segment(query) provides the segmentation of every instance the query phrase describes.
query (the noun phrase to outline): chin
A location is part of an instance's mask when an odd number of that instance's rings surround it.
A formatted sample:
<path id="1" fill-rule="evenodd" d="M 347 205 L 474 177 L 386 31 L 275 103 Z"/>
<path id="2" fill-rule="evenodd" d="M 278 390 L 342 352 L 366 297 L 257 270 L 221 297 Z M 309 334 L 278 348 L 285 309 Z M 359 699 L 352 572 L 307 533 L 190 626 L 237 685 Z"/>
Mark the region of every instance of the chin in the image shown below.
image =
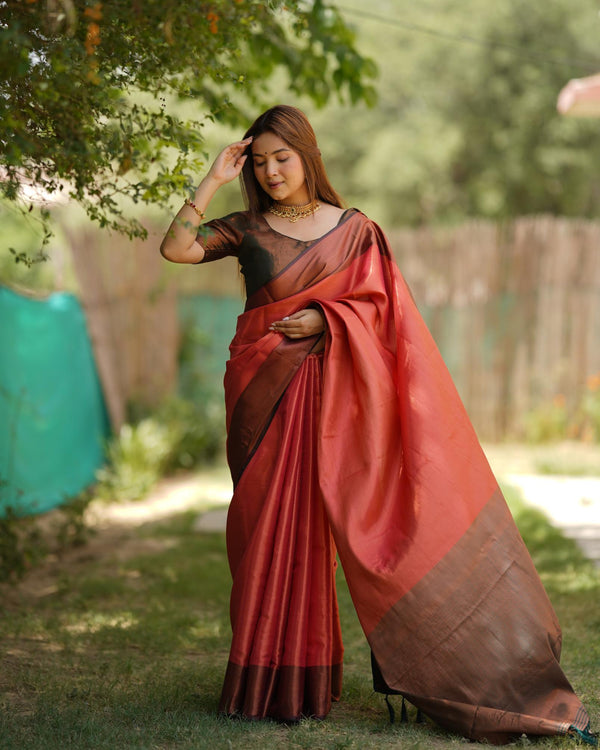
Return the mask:
<path id="1" fill-rule="evenodd" d="M 280 189 L 282 188 L 276 188 L 278 189 L 266 191 L 270 198 L 274 200 L 281 201 L 285 201 L 289 197 L 287 191 Z"/>

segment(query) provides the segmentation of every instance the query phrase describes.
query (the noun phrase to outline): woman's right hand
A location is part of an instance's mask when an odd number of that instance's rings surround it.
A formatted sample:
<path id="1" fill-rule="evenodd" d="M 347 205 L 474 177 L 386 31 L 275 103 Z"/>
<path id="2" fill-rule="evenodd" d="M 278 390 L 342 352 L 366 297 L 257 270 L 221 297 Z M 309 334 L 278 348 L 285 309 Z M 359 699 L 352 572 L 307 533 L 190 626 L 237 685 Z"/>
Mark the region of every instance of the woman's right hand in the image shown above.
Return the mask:
<path id="1" fill-rule="evenodd" d="M 244 152 L 252 142 L 252 136 L 241 141 L 232 144 L 228 146 L 217 156 L 208 173 L 208 177 L 220 184 L 225 184 L 238 177 L 248 156 Z"/>

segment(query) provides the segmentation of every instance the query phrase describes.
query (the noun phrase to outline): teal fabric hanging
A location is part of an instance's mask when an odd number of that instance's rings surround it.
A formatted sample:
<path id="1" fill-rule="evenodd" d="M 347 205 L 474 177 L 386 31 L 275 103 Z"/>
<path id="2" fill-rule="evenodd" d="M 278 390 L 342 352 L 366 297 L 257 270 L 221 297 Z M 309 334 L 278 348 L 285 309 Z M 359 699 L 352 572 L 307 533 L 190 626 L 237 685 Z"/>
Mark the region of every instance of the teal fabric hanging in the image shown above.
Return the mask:
<path id="1" fill-rule="evenodd" d="M 94 481 L 95 471 L 103 462 L 104 444 L 109 432 L 107 416 L 82 309 L 76 297 L 67 293 L 56 293 L 44 300 L 25 298 L 6 288 L 0 288 L 0 518 L 10 509 L 18 515 L 41 513 L 65 502 Z"/>

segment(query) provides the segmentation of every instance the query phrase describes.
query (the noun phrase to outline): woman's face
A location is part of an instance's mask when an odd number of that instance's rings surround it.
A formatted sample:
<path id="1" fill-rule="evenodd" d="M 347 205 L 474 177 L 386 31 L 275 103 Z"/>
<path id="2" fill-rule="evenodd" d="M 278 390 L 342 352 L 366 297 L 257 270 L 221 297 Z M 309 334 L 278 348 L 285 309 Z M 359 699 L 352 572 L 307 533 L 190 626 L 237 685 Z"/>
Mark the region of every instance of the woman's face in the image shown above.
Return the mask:
<path id="1" fill-rule="evenodd" d="M 286 142 L 271 132 L 265 132 L 254 139 L 251 146 L 254 172 L 256 179 L 264 191 L 274 200 L 290 205 L 305 205 L 309 200 L 304 171 L 301 159 L 298 153 L 290 148 Z"/>

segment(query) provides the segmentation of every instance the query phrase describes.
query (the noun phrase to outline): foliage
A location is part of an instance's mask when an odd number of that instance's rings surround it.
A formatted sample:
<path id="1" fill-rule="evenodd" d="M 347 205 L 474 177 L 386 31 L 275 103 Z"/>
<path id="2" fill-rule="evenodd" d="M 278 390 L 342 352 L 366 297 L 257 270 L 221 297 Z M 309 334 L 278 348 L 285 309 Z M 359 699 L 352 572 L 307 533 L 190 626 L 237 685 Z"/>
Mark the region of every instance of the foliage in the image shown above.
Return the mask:
<path id="1" fill-rule="evenodd" d="M 569 76 L 595 73 L 600 67 L 597 45 L 600 28 L 588 39 L 572 21 L 597 10 L 590 2 L 554 2 L 524 5 L 516 0 L 509 0 L 494 17 L 484 32 L 485 48 L 478 53 L 476 63 L 456 79 L 449 96 L 445 98 L 444 111 L 460 130 L 460 139 L 453 153 L 451 167 L 454 199 L 460 201 L 466 214 L 501 217 L 544 212 L 588 216 L 599 215 L 600 182 L 597 172 L 589 167 L 599 153 L 597 122 L 576 121 L 560 116 L 556 109 L 557 95 Z M 522 51 L 521 55 L 514 54 L 514 48 Z M 504 45 L 510 39 L 510 49 Z"/>
<path id="2" fill-rule="evenodd" d="M 38 222 L 30 220 L 31 215 L 23 216 L 14 203 L 5 200 L 0 202 L 0 283 L 16 290 L 25 290 L 29 292 L 45 293 L 57 290 L 77 289 L 66 240 L 54 221 L 55 232 L 52 241 L 46 245 L 44 251 L 40 251 L 40 244 L 43 240 L 44 233 Z M 14 252 L 1 252 L 6 246 L 11 246 Z"/>
<path id="3" fill-rule="evenodd" d="M 304 93 L 321 106 L 333 91 L 354 101 L 373 100 L 374 92 L 367 80 L 375 75 L 374 64 L 357 53 L 353 32 L 344 24 L 338 11 L 321 0 L 306 3 L 301 0 L 214 0 L 204 3 L 182 3 L 175 0 L 129 0 L 114 3 L 50 0 L 7 0 L 0 5 L 0 134 L 2 175 L 1 192 L 7 199 L 21 203 L 24 212 L 33 211 L 33 195 L 50 200 L 67 192 L 102 226 L 144 237 L 144 227 L 124 212 L 121 195 L 137 202 L 165 206 L 172 193 L 183 194 L 194 186 L 202 163 L 203 125 L 214 118 L 236 124 L 248 118 L 242 106 L 233 100 L 264 106 L 264 80 L 281 66 L 289 73 L 289 90 Z M 196 104 L 193 115 L 184 120 L 172 111 L 180 99 Z M 48 208 L 42 208 L 39 216 L 43 225 L 42 247 L 48 242 Z"/>
<path id="4" fill-rule="evenodd" d="M 9 509 L 4 517 L 0 519 L 0 582 L 15 582 L 21 578 L 29 568 L 43 556 L 43 552 L 41 536 L 33 518 L 21 518 L 14 515 Z"/>
<path id="5" fill-rule="evenodd" d="M 107 465 L 96 472 L 98 485 L 97 492 L 98 496 L 106 499 L 127 501 L 140 498 L 149 490 L 162 474 L 169 452 L 168 428 L 151 417 L 147 417 L 134 425 L 126 424 L 122 426 L 118 435 L 110 438 L 107 450 Z"/>
<path id="6" fill-rule="evenodd" d="M 531 443 L 540 443 L 565 440 L 567 436 L 569 417 L 565 397 L 560 393 L 548 404 L 542 404 L 526 413 L 523 417 L 524 428 L 527 441 Z"/>
<path id="7" fill-rule="evenodd" d="M 523 419 L 526 439 L 532 443 L 554 442 L 574 438 L 587 442 L 600 443 L 600 372 L 587 377 L 585 388 L 575 408 L 569 410 L 565 397 L 561 394 L 556 395 L 550 404 L 541 404 L 524 415 Z"/>
<path id="8" fill-rule="evenodd" d="M 213 459 L 223 447 L 223 415 L 220 401 L 200 400 L 193 402 L 174 397 L 166 400 L 158 410 L 129 424 L 125 424 L 118 435 L 110 439 L 107 450 L 107 465 L 97 472 L 98 485 L 95 492 L 102 499 L 126 501 L 139 499 L 147 493 L 160 477 L 180 469 L 191 469 Z"/>
<path id="9" fill-rule="evenodd" d="M 600 443 L 600 372 L 588 377 L 586 383 L 586 387 L 580 404 L 578 417 L 580 434 L 583 440 Z"/>
<path id="10" fill-rule="evenodd" d="M 571 477 L 598 477 L 600 473 L 600 466 L 597 461 L 595 465 L 591 465 L 584 462 L 572 461 L 565 460 L 561 461 L 552 457 L 550 458 L 541 458 L 534 462 L 534 473 L 541 475 L 548 475 L 555 476 L 559 475 Z"/>
<path id="11" fill-rule="evenodd" d="M 200 399 L 193 401 L 181 398 L 171 398 L 166 400 L 156 417 L 168 425 L 172 438 L 172 446 L 165 467 L 165 473 L 171 473 L 179 469 L 192 469 L 214 460 L 223 447 L 224 441 L 224 411 L 222 395 L 217 398 Z"/>
<path id="12" fill-rule="evenodd" d="M 567 573 L 578 579 L 581 586 L 596 589 L 600 588 L 600 575 L 594 569 L 594 563 L 587 559 L 575 541 L 564 536 L 561 531 L 549 523 L 547 516 L 540 510 L 527 505 L 521 498 L 518 492 L 512 488 L 503 488 L 512 513 L 538 570 L 543 577 L 546 585 L 550 587 L 557 593 L 564 590 L 563 585 L 572 586 L 573 581 L 568 581 Z"/>
<path id="13" fill-rule="evenodd" d="M 16 583 L 33 567 L 37 565 L 50 554 L 59 554 L 72 547 L 82 545 L 88 538 L 90 530 L 85 521 L 85 513 L 92 496 L 89 491 L 84 491 L 50 513 L 52 523 L 43 528 L 45 517 L 29 516 L 23 517 L 17 516 L 9 508 L 4 517 L 0 518 L 0 582 Z"/>
<path id="14" fill-rule="evenodd" d="M 377 110 L 352 110 L 334 103 L 321 112 L 310 111 L 333 183 L 351 205 L 358 206 L 387 228 L 436 222 L 454 223 L 477 216 L 495 219 L 542 212 L 572 216 L 597 217 L 600 213 L 600 143 L 597 119 L 585 120 L 560 116 L 556 109 L 558 93 L 568 80 L 600 71 L 598 7 L 595 0 L 552 0 L 527 4 L 514 0 L 484 6 L 482 0 L 437 0 L 431 3 L 391 3 L 387 0 L 372 0 L 364 10 L 352 12 L 356 4 L 339 2 L 347 19 L 361 21 L 357 37 L 366 53 L 377 57 L 380 68 Z"/>

